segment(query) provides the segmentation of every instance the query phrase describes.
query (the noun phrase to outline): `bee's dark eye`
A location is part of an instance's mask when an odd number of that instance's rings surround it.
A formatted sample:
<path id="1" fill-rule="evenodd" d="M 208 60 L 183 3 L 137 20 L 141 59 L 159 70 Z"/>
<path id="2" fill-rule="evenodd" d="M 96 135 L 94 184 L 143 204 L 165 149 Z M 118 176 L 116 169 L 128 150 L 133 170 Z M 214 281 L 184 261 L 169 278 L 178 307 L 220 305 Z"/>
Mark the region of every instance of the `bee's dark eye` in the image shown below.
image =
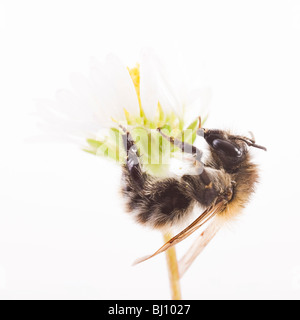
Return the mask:
<path id="1" fill-rule="evenodd" d="M 219 139 L 214 139 L 211 144 L 214 149 L 222 151 L 227 155 L 231 157 L 241 157 L 242 155 L 242 153 L 240 149 L 235 146 L 231 143 L 227 141 Z"/>

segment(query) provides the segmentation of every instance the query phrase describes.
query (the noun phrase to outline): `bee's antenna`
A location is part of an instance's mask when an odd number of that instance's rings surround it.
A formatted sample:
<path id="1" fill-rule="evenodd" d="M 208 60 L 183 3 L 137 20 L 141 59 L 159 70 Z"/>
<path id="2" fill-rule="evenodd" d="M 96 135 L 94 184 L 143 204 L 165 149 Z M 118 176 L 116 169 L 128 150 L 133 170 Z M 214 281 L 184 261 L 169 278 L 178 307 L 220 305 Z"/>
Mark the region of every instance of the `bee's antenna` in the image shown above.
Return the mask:
<path id="1" fill-rule="evenodd" d="M 198 129 L 201 129 L 201 125 L 202 121 L 201 120 L 201 116 L 198 117 L 199 121 Z"/>
<path id="2" fill-rule="evenodd" d="M 124 127 L 126 126 L 124 126 L 117 120 L 112 117 L 111 116 L 111 120 L 117 124 L 119 125 L 117 126 L 123 130 L 123 133 L 126 133 L 127 131 L 128 130 Z"/>
<path id="3" fill-rule="evenodd" d="M 252 143 L 251 146 L 257 148 L 261 149 L 265 151 L 267 151 L 267 148 L 256 144 L 254 143 Z"/>
<path id="4" fill-rule="evenodd" d="M 261 149 L 265 151 L 266 151 L 268 150 L 264 147 L 256 144 L 254 140 L 248 138 L 240 137 L 235 137 L 235 139 L 244 141 L 247 145 L 253 147 Z"/>
<path id="5" fill-rule="evenodd" d="M 252 142 L 255 143 L 255 137 L 252 131 L 249 131 L 249 133 L 251 137 L 251 139 L 248 139 Z"/>
<path id="6" fill-rule="evenodd" d="M 121 128 L 125 134 L 126 132 L 127 134 L 127 129 L 123 126 L 124 125 L 118 124 L 119 128 Z"/>

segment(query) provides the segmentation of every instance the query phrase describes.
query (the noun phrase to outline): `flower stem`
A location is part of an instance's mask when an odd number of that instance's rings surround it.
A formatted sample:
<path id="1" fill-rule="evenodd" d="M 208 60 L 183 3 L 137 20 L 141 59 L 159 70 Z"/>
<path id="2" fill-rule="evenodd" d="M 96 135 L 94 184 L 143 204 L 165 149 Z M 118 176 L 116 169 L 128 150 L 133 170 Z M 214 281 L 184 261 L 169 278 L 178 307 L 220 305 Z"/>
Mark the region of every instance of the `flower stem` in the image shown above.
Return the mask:
<path id="1" fill-rule="evenodd" d="M 166 257 L 169 276 L 170 285 L 171 293 L 172 300 L 181 300 L 181 294 L 180 281 L 178 268 L 178 264 L 176 255 L 176 251 L 175 247 L 170 247 L 166 252 Z M 165 233 L 163 236 L 165 242 L 169 241 L 172 237 L 170 233 Z"/>

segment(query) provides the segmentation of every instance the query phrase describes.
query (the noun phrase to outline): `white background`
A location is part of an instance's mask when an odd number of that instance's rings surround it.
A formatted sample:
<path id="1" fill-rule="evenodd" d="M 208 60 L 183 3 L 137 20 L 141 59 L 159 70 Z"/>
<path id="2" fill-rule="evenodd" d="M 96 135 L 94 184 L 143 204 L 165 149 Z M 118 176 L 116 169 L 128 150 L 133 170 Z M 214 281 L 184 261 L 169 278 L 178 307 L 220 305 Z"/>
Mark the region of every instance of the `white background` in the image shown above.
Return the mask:
<path id="1" fill-rule="evenodd" d="M 299 1 L 107 1 L 9 1 L 0 2 L 0 218 L 0 298 L 127 299 L 168 299 L 170 295 L 164 255 L 132 268 L 131 263 L 137 258 L 158 248 L 163 243 L 160 234 L 137 225 L 124 213 L 118 193 L 120 175 L 119 168 L 113 163 L 82 152 L 77 146 L 57 143 L 31 143 L 26 140 L 39 133 L 35 118 L 29 115 L 35 108 L 35 98 L 53 98 L 56 90 L 69 86 L 69 74 L 75 71 L 86 72 L 91 55 L 102 59 L 108 52 L 114 52 L 129 66 L 135 62 L 142 47 L 150 46 L 167 58 L 180 50 L 185 58 L 188 71 L 193 74 L 205 71 L 205 78 L 213 93 L 210 116 L 207 127 L 233 128 L 243 133 L 254 131 L 258 143 L 268 147 L 268 152 L 257 150 L 253 153 L 261 167 L 261 181 L 256 193 L 241 217 L 219 233 L 198 259 L 182 280 L 183 297 L 187 299 L 300 299 L 299 171 L 300 45 L 300 5 Z M 179 256 L 191 244 L 191 238 L 178 246 Z"/>

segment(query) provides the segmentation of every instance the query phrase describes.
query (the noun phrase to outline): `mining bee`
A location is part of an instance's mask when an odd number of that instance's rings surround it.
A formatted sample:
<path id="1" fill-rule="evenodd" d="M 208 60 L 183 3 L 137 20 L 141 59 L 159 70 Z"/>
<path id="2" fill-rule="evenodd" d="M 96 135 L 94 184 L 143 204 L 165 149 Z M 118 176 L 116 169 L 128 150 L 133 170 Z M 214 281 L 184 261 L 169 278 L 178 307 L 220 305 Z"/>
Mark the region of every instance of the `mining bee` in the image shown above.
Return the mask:
<path id="1" fill-rule="evenodd" d="M 223 222 L 237 215 L 249 200 L 254 191 L 255 185 L 258 181 L 258 170 L 257 165 L 253 163 L 248 147 L 253 147 L 265 150 L 267 149 L 256 144 L 253 135 L 251 138 L 232 134 L 228 131 L 211 129 L 198 128 L 197 135 L 203 137 L 208 145 L 208 154 L 204 163 L 203 159 L 203 152 L 194 146 L 167 135 L 160 128 L 156 129 L 164 138 L 177 147 L 184 153 L 188 153 L 193 157 L 195 167 L 199 169 L 197 174 L 185 174 L 179 177 L 160 178 L 152 176 L 144 171 L 138 149 L 129 131 L 122 127 L 123 142 L 127 155 L 126 162 L 123 167 L 122 182 L 122 193 L 126 201 L 127 210 L 133 214 L 138 223 L 158 229 L 163 229 L 178 225 L 189 217 L 195 208 L 200 207 L 205 211 L 187 227 L 167 242 L 153 254 L 137 260 L 136 263 L 144 261 L 155 256 L 182 241 L 207 222 L 208 226 L 201 234 L 199 239 L 183 259 L 181 264 L 184 272 L 195 258 L 212 238 L 218 230 Z"/>

